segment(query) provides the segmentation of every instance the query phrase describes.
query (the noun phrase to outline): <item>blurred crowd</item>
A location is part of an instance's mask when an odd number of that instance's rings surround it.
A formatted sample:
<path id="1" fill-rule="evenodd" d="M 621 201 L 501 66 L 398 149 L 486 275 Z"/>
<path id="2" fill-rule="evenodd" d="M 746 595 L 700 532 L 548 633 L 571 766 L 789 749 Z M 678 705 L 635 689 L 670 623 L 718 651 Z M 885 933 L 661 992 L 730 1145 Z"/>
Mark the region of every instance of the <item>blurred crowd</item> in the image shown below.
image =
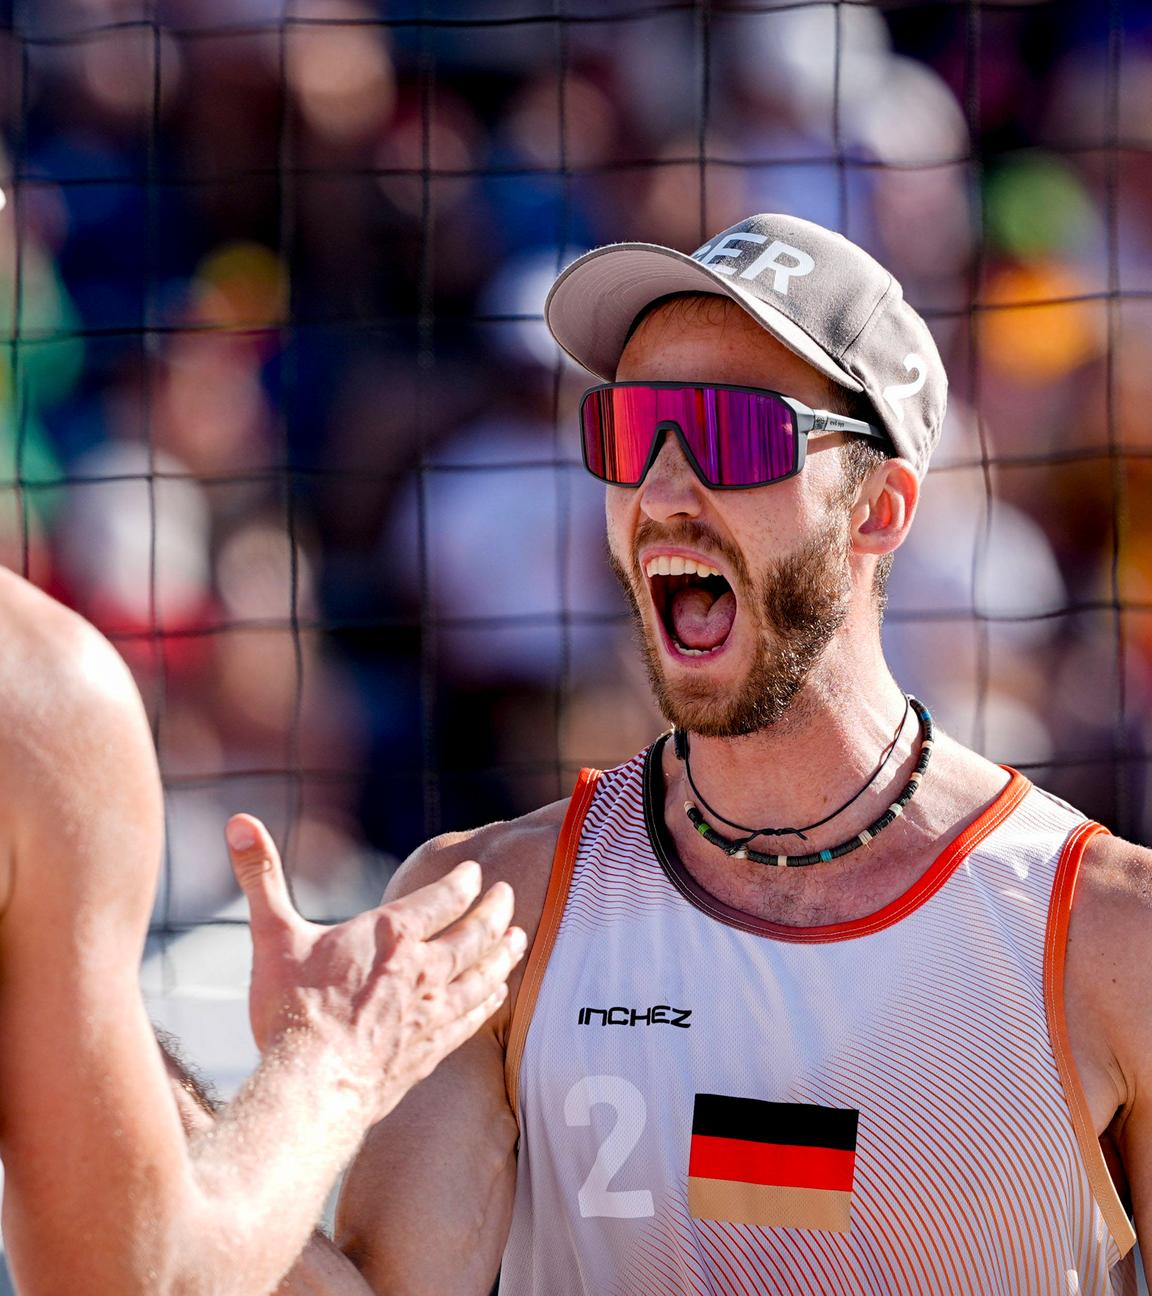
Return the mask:
<path id="1" fill-rule="evenodd" d="M 9 0 L 0 48 L 0 555 L 111 635 L 135 671 L 153 723 L 168 791 L 169 862 L 157 920 L 178 927 L 215 914 L 229 892 L 219 828 L 240 807 L 262 814 L 287 845 L 303 906 L 322 915 L 373 900 L 394 863 L 429 833 L 502 817 L 565 794 L 581 763 L 612 763 L 644 745 L 660 728 L 603 555 L 601 490 L 580 469 L 572 417 L 587 376 L 559 356 L 539 318 L 555 272 L 587 247 L 626 238 L 687 249 L 754 210 L 787 210 L 841 229 L 891 267 L 932 325 L 952 378 L 952 411 L 912 541 L 896 560 L 885 636 L 898 675 L 949 729 L 1129 834 L 1150 836 L 1145 745 L 1152 643 L 1152 514 L 1143 505 L 1152 458 L 1152 22 L 1144 9 L 1075 4 L 865 6 L 639 7 L 616 0 L 410 0 Z"/>

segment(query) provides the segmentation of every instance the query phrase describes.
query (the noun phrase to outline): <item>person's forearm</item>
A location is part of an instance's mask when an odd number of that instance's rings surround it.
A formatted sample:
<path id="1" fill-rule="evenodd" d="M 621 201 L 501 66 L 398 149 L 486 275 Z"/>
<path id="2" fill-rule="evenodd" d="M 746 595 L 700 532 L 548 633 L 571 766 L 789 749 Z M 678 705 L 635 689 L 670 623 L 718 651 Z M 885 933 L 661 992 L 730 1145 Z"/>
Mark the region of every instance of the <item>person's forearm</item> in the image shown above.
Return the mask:
<path id="1" fill-rule="evenodd" d="M 349 1085 L 336 1053 L 318 1037 L 299 1035 L 289 1046 L 274 1047 L 231 1104 L 215 1114 L 200 1105 L 170 1070 L 170 1082 L 185 1129 L 184 1138 L 164 1105 L 141 1100 L 102 1123 L 112 1137 L 87 1147 L 85 1162 L 103 1166 L 102 1176 L 64 1175 L 51 1214 L 27 1205 L 46 1195 L 34 1178 L 46 1172 L 42 1161 L 17 1148 L 9 1163 L 4 1203 L 5 1237 L 17 1290 L 30 1296 L 54 1296 L 63 1291 L 83 1292 L 85 1296 L 269 1296 L 299 1259 L 322 1212 L 327 1194 L 376 1112 L 364 1091 Z M 313 1257 L 303 1266 L 301 1296 L 365 1296 L 349 1265 L 339 1285 L 333 1256 L 323 1264 Z M 134 1118 L 148 1155 L 117 1157 L 116 1136 Z"/>
<path id="2" fill-rule="evenodd" d="M 276 1290 L 276 1296 L 371 1296 L 371 1289 L 354 1265 L 324 1233 L 316 1230 L 311 1235 L 295 1264 Z M 215 1126 L 220 1109 L 200 1079 L 192 1073 L 186 1060 L 180 1056 L 178 1042 L 172 1037 L 158 1032 L 173 1095 L 187 1136 L 192 1139 Z"/>
<path id="3" fill-rule="evenodd" d="M 232 1102 L 218 1113 L 214 1123 L 190 1137 L 189 1150 L 196 1200 L 165 1291 L 226 1293 L 247 1296 L 272 1291 L 298 1259 L 311 1237 L 329 1189 L 358 1146 L 370 1120 L 365 1095 L 349 1084 L 336 1059 L 318 1040 L 303 1035 L 272 1050 Z M 291 1293 L 363 1293 L 369 1290 L 348 1261 L 341 1271 L 335 1254 L 323 1254 L 320 1243 L 301 1271 L 299 1281 L 313 1285 L 281 1288 Z"/>

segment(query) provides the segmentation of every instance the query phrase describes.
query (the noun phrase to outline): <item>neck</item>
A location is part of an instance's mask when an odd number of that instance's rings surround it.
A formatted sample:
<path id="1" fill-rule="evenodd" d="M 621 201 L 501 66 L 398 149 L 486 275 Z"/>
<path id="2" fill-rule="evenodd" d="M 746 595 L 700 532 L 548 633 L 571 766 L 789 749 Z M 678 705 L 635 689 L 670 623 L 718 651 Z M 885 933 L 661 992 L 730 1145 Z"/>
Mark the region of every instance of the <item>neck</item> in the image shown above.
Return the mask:
<path id="1" fill-rule="evenodd" d="M 893 738 L 905 710 L 904 696 L 885 667 L 879 674 L 836 671 L 835 681 L 826 674 L 809 680 L 784 717 L 770 728 L 737 738 L 721 739 L 694 736 L 691 743 L 692 774 L 698 790 L 713 808 L 728 819 L 752 828 L 764 825 L 800 827 L 814 823 L 841 807 L 868 782 Z M 795 836 L 756 838 L 752 847 L 800 854 L 838 844 L 869 824 L 905 783 L 919 750 L 919 726 L 909 711 L 892 755 L 881 775 L 846 812 L 808 835 L 806 842 Z M 688 788 L 684 766 L 677 761 L 671 775 L 677 779 L 677 801 L 696 800 Z M 721 823 L 713 824 L 729 837 L 739 835 Z"/>

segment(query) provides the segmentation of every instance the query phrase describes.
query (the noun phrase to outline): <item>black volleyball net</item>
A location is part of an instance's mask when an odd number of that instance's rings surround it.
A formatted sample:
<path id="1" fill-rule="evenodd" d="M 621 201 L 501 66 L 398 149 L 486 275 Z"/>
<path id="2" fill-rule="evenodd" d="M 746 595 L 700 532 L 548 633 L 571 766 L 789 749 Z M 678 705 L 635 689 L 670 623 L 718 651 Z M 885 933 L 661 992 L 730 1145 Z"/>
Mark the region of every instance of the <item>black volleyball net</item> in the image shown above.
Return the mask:
<path id="1" fill-rule="evenodd" d="M 566 794 L 581 764 L 611 765 L 647 743 L 659 726 L 604 555 L 601 491 L 580 469 L 572 416 L 587 377 L 560 356 L 541 322 L 545 290 L 565 262 L 596 244 L 636 237 L 689 250 L 751 211 L 786 210 L 840 229 L 892 268 L 933 328 L 952 378 L 952 411 L 912 540 L 895 561 L 885 638 L 895 672 L 955 736 L 1024 771 L 1125 836 L 1148 837 L 1147 680 L 1152 651 L 1147 487 L 1152 399 L 1152 32 L 1143 7 L 1129 3 L 630 3 L 626 0 L 7 0 L 0 46 L 0 448 L 0 544 L 3 560 L 96 622 L 130 661 L 151 715 L 167 793 L 168 846 L 145 982 L 164 1019 L 226 1084 L 245 1069 L 246 938 L 221 839 L 226 815 L 241 808 L 264 816 L 282 844 L 302 909 L 334 917 L 375 901 L 396 862 L 428 835 L 519 813 Z"/>

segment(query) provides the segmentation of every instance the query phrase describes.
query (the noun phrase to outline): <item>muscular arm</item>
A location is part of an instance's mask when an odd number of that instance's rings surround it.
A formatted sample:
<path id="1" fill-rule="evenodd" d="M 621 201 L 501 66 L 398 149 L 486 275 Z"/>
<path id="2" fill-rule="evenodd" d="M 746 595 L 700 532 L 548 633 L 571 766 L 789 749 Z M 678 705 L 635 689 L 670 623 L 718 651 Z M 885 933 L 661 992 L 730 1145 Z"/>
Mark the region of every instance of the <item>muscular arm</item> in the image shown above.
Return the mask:
<path id="1" fill-rule="evenodd" d="M 413 898 L 405 910 L 375 911 L 331 929 L 308 925 L 291 909 L 271 844 L 263 837 L 234 856 L 252 907 L 257 945 L 265 1060 L 210 1130 L 185 1140 L 136 980 L 161 853 L 161 795 L 151 740 L 137 693 L 119 657 L 91 628 L 10 574 L 0 572 L 0 620 L 6 629 L 0 674 L 0 1146 L 5 1169 L 4 1235 L 14 1275 L 23 1296 L 82 1291 L 87 1296 L 255 1296 L 272 1291 L 306 1243 L 330 1185 L 369 1125 L 440 1058 L 434 1023 L 446 1022 L 445 1044 L 460 1043 L 495 1007 L 493 974 L 506 976 L 504 941 L 495 964 L 491 933 L 506 922 L 508 896 L 497 896 L 481 931 L 468 918 L 435 942 L 424 937 L 464 912 L 455 899 L 474 894 L 474 884 L 456 880 L 441 896 Z"/>
<path id="2" fill-rule="evenodd" d="M 523 968 L 512 973 L 508 1003 L 468 1043 L 449 1057 L 370 1133 L 345 1178 L 337 1210 L 335 1239 L 379 1296 L 488 1296 L 495 1280 L 511 1220 L 518 1131 L 505 1089 L 505 1044 Z M 517 899 L 514 921 L 534 939 L 563 811 L 561 804 L 510 824 L 490 826 L 475 833 L 439 839 L 420 849 L 398 872 L 387 892 L 391 898 L 425 884 L 465 857 L 479 859 L 487 881 L 502 877 L 513 885 Z"/>
<path id="3" fill-rule="evenodd" d="M 1069 1028 L 1076 1066 L 1095 1125 L 1110 1153 L 1114 1149 L 1126 1179 L 1147 1280 L 1152 1284 L 1152 851 L 1112 837 L 1098 837 L 1090 844 L 1083 861 L 1070 923 L 1065 989 Z"/>

